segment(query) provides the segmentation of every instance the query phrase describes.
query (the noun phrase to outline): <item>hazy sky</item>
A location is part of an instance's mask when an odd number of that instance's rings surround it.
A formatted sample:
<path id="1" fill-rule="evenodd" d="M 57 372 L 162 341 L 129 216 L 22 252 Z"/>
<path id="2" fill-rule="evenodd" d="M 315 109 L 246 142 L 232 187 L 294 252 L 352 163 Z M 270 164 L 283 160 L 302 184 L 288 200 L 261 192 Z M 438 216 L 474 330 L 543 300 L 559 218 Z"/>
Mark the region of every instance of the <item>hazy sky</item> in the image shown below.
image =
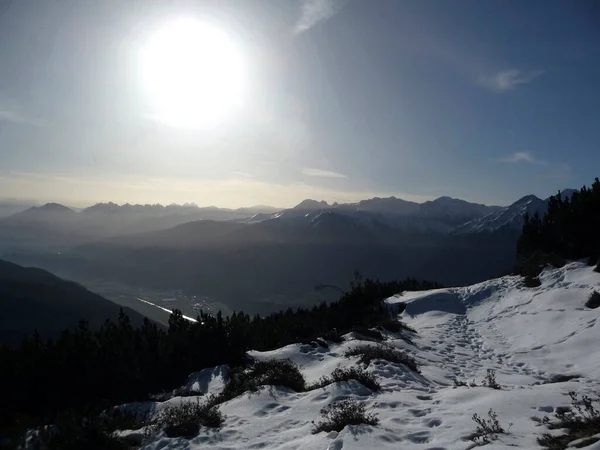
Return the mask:
<path id="1" fill-rule="evenodd" d="M 161 0 L 0 0 L 0 197 L 24 198 L 78 205 L 100 201 L 165 203 L 193 201 L 201 205 L 244 206 L 256 204 L 291 205 L 305 198 L 346 201 L 377 195 L 394 195 L 411 200 L 423 200 L 445 195 L 488 203 L 507 204 L 530 192 L 543 197 L 563 188 L 590 184 L 600 173 L 600 7 L 597 1 L 389 0 L 236 0 L 189 1 Z M 162 24 L 184 16 L 209 24 L 226 34 L 244 60 L 244 90 L 240 108 L 212 127 L 180 127 L 157 120 L 152 96 L 141 81 L 145 75 L 139 56 Z"/>

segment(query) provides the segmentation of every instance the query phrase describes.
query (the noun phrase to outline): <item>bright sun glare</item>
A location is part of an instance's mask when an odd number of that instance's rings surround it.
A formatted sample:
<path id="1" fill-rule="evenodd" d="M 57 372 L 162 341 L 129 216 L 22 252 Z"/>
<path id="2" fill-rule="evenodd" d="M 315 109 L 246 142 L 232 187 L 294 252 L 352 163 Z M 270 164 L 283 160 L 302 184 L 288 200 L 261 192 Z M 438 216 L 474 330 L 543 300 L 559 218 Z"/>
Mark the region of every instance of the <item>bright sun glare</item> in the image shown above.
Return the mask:
<path id="1" fill-rule="evenodd" d="M 142 71 L 146 88 L 149 92 L 156 111 L 155 116 L 160 120 L 170 125 L 184 127 L 206 127 L 218 122 L 241 105 L 244 81 L 242 58 L 232 40 L 221 30 L 192 19 L 180 19 L 162 26 L 144 48 L 143 53 Z"/>

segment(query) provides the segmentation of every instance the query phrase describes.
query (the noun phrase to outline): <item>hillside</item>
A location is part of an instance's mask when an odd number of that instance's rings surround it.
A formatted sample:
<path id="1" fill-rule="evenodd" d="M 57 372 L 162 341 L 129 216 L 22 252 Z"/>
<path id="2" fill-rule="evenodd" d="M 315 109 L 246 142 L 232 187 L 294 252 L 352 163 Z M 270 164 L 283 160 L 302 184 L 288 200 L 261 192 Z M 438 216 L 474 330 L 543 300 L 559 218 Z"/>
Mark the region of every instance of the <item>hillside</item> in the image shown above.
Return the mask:
<path id="1" fill-rule="evenodd" d="M 82 286 L 59 278 L 41 269 L 23 267 L 0 260 L 0 307 L 2 311 L 0 315 L 0 344 L 4 343 L 15 344 L 20 342 L 24 335 L 31 334 L 36 328 L 42 336 L 55 336 L 64 329 L 76 327 L 81 319 L 88 321 L 92 329 L 100 327 L 107 319 L 116 320 L 121 307 L 89 291 Z M 135 325 L 142 324 L 143 316 L 129 308 L 123 308 Z"/>
<path id="2" fill-rule="evenodd" d="M 405 351 L 416 359 L 420 373 L 409 370 L 406 366 L 381 360 L 372 361 L 367 369 L 382 386 L 377 393 L 357 381 L 339 382 L 302 392 L 276 386 L 267 386 L 224 402 L 218 408 L 227 417 L 219 432 L 204 427 L 193 439 L 169 438 L 163 433 L 146 442 L 144 450 L 187 448 L 191 450 L 206 448 L 332 449 L 343 450 L 374 448 L 457 449 L 474 448 L 470 438 L 477 425 L 472 419 L 474 413 L 488 420 L 488 410 L 494 411 L 505 433 L 487 436 L 491 443 L 486 448 L 539 448 L 536 439 L 549 431 L 541 422 L 546 415 L 553 421 L 556 410 L 571 404 L 568 391 L 595 397 L 600 390 L 600 351 L 598 347 L 600 310 L 592 310 L 583 306 L 591 292 L 598 288 L 600 275 L 583 263 L 571 263 L 562 268 L 545 270 L 541 276 L 542 286 L 533 289 L 525 288 L 520 277 L 509 276 L 466 287 L 407 293 L 386 300 L 393 311 L 401 302 L 407 304 L 400 318 L 416 329 L 413 346 L 393 333 L 386 333 L 385 345 Z M 331 344 L 327 347 L 296 344 L 268 352 L 248 352 L 256 360 L 288 358 L 297 363 L 307 382 L 312 383 L 329 374 L 337 367 L 356 367 L 358 358 L 344 356 L 346 351 L 365 343 L 359 335 L 349 333 L 341 344 Z M 311 433 L 320 418 L 319 409 L 343 398 L 361 402 L 379 419 L 379 426 L 359 425 L 347 426 L 342 431 Z M 197 389 L 204 393 L 219 393 L 223 388 L 227 367 L 202 370 L 191 376 L 181 392 Z M 127 409 L 159 411 L 197 398 L 175 396 L 164 402 L 150 402 L 127 405 Z M 500 389 L 481 386 L 489 370 L 495 375 Z M 121 434 L 136 440 L 140 433 L 122 430 Z M 478 386 L 455 386 L 455 379 L 464 384 L 475 381 Z"/>

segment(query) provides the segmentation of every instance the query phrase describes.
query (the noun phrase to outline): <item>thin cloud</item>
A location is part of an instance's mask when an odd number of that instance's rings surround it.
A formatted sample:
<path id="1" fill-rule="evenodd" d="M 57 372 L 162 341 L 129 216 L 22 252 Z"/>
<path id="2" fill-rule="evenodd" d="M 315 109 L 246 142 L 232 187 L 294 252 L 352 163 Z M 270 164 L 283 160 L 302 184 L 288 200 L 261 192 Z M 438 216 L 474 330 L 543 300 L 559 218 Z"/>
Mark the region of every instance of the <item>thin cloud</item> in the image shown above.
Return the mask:
<path id="1" fill-rule="evenodd" d="M 479 84 L 495 92 L 501 93 L 513 90 L 519 85 L 531 83 L 533 81 L 543 73 L 542 71 L 535 71 L 527 72 L 517 69 L 509 69 L 490 76 L 486 76 L 479 79 Z"/>
<path id="2" fill-rule="evenodd" d="M 3 121 L 18 124 L 26 124 L 41 127 L 45 126 L 46 124 L 39 120 L 26 117 L 14 111 L 0 107 L 0 121 Z"/>
<path id="3" fill-rule="evenodd" d="M 319 23 L 328 20 L 339 12 L 345 5 L 346 0 L 302 0 L 301 15 L 294 28 L 294 34 L 300 34 L 310 29 Z"/>
<path id="4" fill-rule="evenodd" d="M 543 165 L 548 164 L 544 161 L 536 159 L 530 152 L 517 152 L 507 157 L 496 160 L 499 162 L 515 164 L 518 163 L 525 163 Z"/>
<path id="5" fill-rule="evenodd" d="M 344 179 L 348 177 L 343 174 L 336 172 L 319 169 L 315 168 L 310 168 L 306 167 L 301 169 L 301 173 L 305 175 L 314 177 L 337 178 Z"/>

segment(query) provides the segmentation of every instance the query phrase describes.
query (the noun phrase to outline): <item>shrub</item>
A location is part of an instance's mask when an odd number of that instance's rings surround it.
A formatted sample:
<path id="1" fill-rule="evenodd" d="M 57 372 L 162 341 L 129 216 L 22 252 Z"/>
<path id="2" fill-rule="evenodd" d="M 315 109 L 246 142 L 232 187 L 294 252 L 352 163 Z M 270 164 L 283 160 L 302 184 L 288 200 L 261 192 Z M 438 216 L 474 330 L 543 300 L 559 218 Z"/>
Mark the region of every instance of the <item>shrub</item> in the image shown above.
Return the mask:
<path id="1" fill-rule="evenodd" d="M 507 433 L 499 423 L 496 413 L 491 408 L 488 412 L 489 419 L 482 418 L 478 414 L 474 413 L 471 419 L 477 423 L 477 427 L 474 433 L 470 437 L 471 440 L 481 445 L 486 444 L 497 438 L 497 434 L 502 434 Z"/>
<path id="2" fill-rule="evenodd" d="M 378 324 L 379 327 L 396 333 L 400 333 L 404 331 L 408 331 L 412 333 L 417 333 L 417 331 L 408 325 L 401 321 L 390 319 L 382 321 Z"/>
<path id="3" fill-rule="evenodd" d="M 41 427 L 34 432 L 28 434 L 29 446 L 35 448 L 44 448 L 48 450 L 79 450 L 83 448 L 93 450 L 124 450 L 129 448 L 125 440 L 115 435 L 114 431 L 119 427 L 119 416 L 109 413 L 98 414 L 91 411 L 79 412 L 71 411 L 62 413 L 57 417 L 55 425 Z M 128 426 L 133 418 L 123 415 L 120 417 L 127 421 Z"/>
<path id="4" fill-rule="evenodd" d="M 418 372 L 418 367 L 416 361 L 406 353 L 392 348 L 379 345 L 360 345 L 346 352 L 345 357 L 358 356 L 359 358 L 358 363 L 363 364 L 368 366 L 373 360 L 380 359 L 395 363 L 402 364 L 406 366 L 410 369 Z"/>
<path id="5" fill-rule="evenodd" d="M 284 386 L 299 392 L 304 391 L 306 386 L 304 378 L 298 366 L 288 359 L 281 360 L 271 359 L 272 360 L 256 361 L 251 363 L 250 365 L 233 370 L 221 394 L 208 400 L 213 404 L 218 404 L 236 397 L 248 391 L 257 391 L 260 386 L 271 385 Z"/>
<path id="6" fill-rule="evenodd" d="M 379 419 L 373 414 L 367 414 L 364 404 L 348 400 L 343 400 L 327 406 L 321 410 L 321 414 L 324 420 L 315 425 L 315 429 L 313 431 L 313 435 L 322 431 L 328 432 L 333 431 L 340 432 L 345 426 L 365 424 L 367 425 L 376 426 L 379 424 Z"/>
<path id="7" fill-rule="evenodd" d="M 524 285 L 529 288 L 532 288 L 541 286 L 541 282 L 538 276 L 534 276 L 528 275 L 524 278 Z"/>
<path id="8" fill-rule="evenodd" d="M 363 369 L 354 367 L 350 368 L 339 368 L 334 369 L 330 376 L 324 376 L 318 381 L 307 388 L 310 390 L 320 388 L 331 384 L 335 382 L 340 382 L 354 380 L 358 381 L 366 387 L 374 391 L 378 391 L 382 388 L 380 385 L 372 374 Z"/>
<path id="9" fill-rule="evenodd" d="M 600 261 L 599 261 L 594 270 L 595 272 L 600 273 Z"/>
<path id="10" fill-rule="evenodd" d="M 482 383 L 482 386 L 487 387 L 498 390 L 502 389 L 500 385 L 497 383 L 495 375 L 495 371 L 491 369 L 487 369 L 487 373 Z"/>
<path id="11" fill-rule="evenodd" d="M 170 405 L 160 411 L 148 429 L 149 434 L 154 435 L 163 429 L 168 437 L 180 437 L 191 438 L 198 435 L 201 426 L 216 428 L 220 427 L 225 421 L 225 416 L 214 406 L 208 402 L 201 404 L 199 399 L 195 402 L 183 402 L 179 405 Z"/>
<path id="12" fill-rule="evenodd" d="M 120 430 L 137 430 L 148 424 L 150 417 L 150 412 L 148 411 L 142 412 L 120 407 L 115 407 L 101 413 L 100 417 L 104 422 L 107 429 L 111 431 Z"/>
<path id="13" fill-rule="evenodd" d="M 353 327 L 352 331 L 365 337 L 373 339 L 378 341 L 382 341 L 383 340 L 383 336 L 380 331 L 370 329 L 364 326 L 357 326 Z"/>
<path id="14" fill-rule="evenodd" d="M 487 369 L 487 373 L 484 379 L 479 386 L 474 379 L 469 383 L 456 379 L 454 379 L 454 387 L 460 387 L 464 386 L 477 387 L 481 386 L 500 390 L 503 388 L 498 384 L 496 378 L 494 369 Z"/>
<path id="15" fill-rule="evenodd" d="M 343 338 L 335 328 L 334 328 L 325 333 L 322 337 L 324 340 L 329 341 L 335 343 L 340 343 L 345 342 Z"/>
<path id="16" fill-rule="evenodd" d="M 538 439 L 538 443 L 545 447 L 555 449 L 564 449 L 568 447 L 570 442 L 579 439 L 591 437 L 600 433 L 600 412 L 594 407 L 594 403 L 600 401 L 600 399 L 593 399 L 585 395 L 580 398 L 575 392 L 571 391 L 569 394 L 572 404 L 571 408 L 559 408 L 555 414 L 556 422 L 551 422 L 549 418 L 545 417 L 543 422 L 551 429 L 568 429 L 568 434 L 558 435 L 545 434 Z"/>
<path id="17" fill-rule="evenodd" d="M 452 381 L 454 381 L 454 387 L 463 387 L 467 386 L 467 383 L 456 378 Z"/>
<path id="18" fill-rule="evenodd" d="M 586 301 L 585 306 L 594 309 L 600 307 L 600 293 L 596 291 L 590 295 L 590 296 L 588 300 Z"/>

